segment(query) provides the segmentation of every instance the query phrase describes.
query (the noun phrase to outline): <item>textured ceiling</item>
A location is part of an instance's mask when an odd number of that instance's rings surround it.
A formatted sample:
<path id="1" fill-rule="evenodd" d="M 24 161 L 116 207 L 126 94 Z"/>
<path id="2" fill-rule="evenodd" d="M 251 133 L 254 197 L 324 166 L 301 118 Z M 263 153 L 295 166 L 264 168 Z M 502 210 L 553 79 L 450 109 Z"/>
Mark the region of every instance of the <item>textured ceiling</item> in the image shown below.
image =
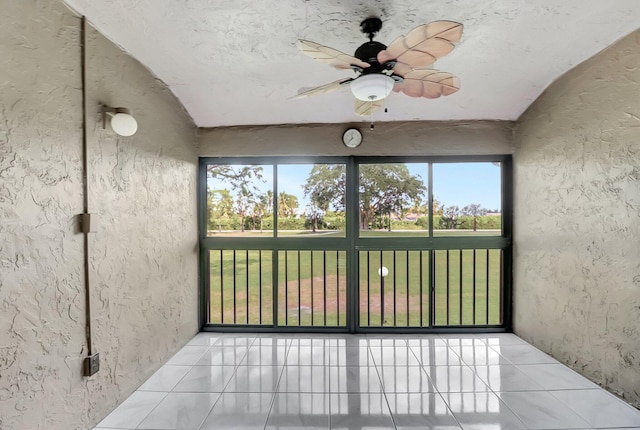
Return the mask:
<path id="1" fill-rule="evenodd" d="M 104 34 L 141 62 L 170 87 L 200 127 L 254 124 L 324 123 L 367 121 L 353 113 L 353 97 L 347 87 L 330 94 L 298 100 L 287 100 L 300 90 L 354 75 L 351 71 L 339 71 L 306 57 L 296 47 L 296 39 L 303 38 L 330 46 L 350 54 L 367 39 L 359 30 L 360 20 L 372 15 L 379 16 L 385 24 L 376 39 L 386 44 L 420 24 L 442 19 L 464 23 L 463 39 L 453 52 L 436 62 L 433 67 L 460 76 L 461 90 L 453 95 L 433 100 L 411 98 L 400 93 L 392 93 L 386 100 L 387 111 L 374 114 L 375 121 L 484 119 L 515 120 L 549 84 L 565 72 L 617 40 L 640 27 L 640 0 L 379 0 L 375 1 L 319 0 L 64 0 Z"/>

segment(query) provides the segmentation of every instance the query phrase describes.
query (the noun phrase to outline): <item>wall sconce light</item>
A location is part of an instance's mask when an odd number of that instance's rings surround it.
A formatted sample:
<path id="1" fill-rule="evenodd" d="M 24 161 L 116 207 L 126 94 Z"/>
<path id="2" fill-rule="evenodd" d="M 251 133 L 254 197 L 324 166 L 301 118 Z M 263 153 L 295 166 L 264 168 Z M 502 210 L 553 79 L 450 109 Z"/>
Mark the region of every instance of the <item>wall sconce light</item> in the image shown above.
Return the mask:
<path id="1" fill-rule="evenodd" d="M 103 129 L 106 128 L 107 117 L 109 117 L 111 127 L 116 134 L 126 137 L 131 136 L 136 133 L 138 126 L 136 119 L 131 114 L 130 109 L 121 107 L 113 108 L 105 106 L 103 109 Z"/>

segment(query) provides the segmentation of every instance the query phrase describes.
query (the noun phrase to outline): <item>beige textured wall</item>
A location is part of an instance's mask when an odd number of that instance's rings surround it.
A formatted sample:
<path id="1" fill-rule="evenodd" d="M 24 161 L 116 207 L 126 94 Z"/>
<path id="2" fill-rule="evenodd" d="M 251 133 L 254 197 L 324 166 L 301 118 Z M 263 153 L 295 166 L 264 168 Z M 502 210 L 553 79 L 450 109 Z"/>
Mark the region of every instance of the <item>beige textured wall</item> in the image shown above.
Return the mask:
<path id="1" fill-rule="evenodd" d="M 86 351 L 85 332 L 82 234 L 76 234 L 75 215 L 82 212 L 82 130 L 79 19 L 58 0 L 0 0 L 0 152 L 0 428 L 4 430 L 67 429 L 90 429 L 197 331 L 197 296 L 196 169 L 195 126 L 169 91 L 135 61 L 90 28 L 88 50 L 89 171 L 90 211 L 99 214 L 98 232 L 90 236 L 94 335 L 94 350 L 100 353 L 102 370 L 91 378 L 82 378 L 82 360 Z M 102 129 L 97 102 L 131 107 L 139 122 L 139 132 L 132 138 L 116 138 L 112 131 Z"/>
<path id="2" fill-rule="evenodd" d="M 516 150 L 514 158 L 515 194 L 515 331 L 524 338 L 636 406 L 640 406 L 640 30 L 570 71 L 549 87 L 522 117 L 516 130 Z"/>
<path id="3" fill-rule="evenodd" d="M 512 143 L 513 123 L 508 121 L 466 121 L 436 122 L 408 122 L 376 123 L 374 130 L 369 130 L 369 123 L 293 125 L 225 127 L 199 130 L 199 156 L 283 156 L 294 155 L 343 156 L 354 155 L 358 156 L 411 155 L 458 155 L 509 154 L 513 152 Z M 346 148 L 342 143 L 342 134 L 349 127 L 359 128 L 363 135 L 363 143 L 356 149 Z"/>

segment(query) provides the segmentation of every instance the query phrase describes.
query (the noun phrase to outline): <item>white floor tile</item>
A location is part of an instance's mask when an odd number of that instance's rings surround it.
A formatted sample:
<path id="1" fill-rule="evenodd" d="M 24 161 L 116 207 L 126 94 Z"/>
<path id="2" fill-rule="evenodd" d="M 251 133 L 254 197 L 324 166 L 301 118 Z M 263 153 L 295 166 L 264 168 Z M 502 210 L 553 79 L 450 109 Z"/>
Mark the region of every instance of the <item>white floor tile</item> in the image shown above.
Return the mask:
<path id="1" fill-rule="evenodd" d="M 355 335 L 334 335 L 330 338 L 335 341 L 330 347 L 368 347 L 368 342 L 366 337 Z"/>
<path id="2" fill-rule="evenodd" d="M 440 347 L 444 347 L 448 346 L 447 342 L 438 335 L 417 335 L 405 336 L 405 339 L 409 347 L 417 349 L 426 348 Z"/>
<path id="3" fill-rule="evenodd" d="M 267 366 L 276 365 L 284 365 L 287 357 L 288 347 L 280 346 L 266 346 L 262 345 L 256 346 L 255 342 L 249 349 L 239 365 L 263 365 Z"/>
<path id="4" fill-rule="evenodd" d="M 460 429 L 459 425 L 439 393 L 387 393 L 386 396 L 396 428 L 401 429 Z"/>
<path id="5" fill-rule="evenodd" d="M 218 398 L 220 394 L 206 393 L 169 393 L 160 403 L 137 428 L 139 429 L 162 430 L 198 430 Z"/>
<path id="6" fill-rule="evenodd" d="M 173 389 L 174 392 L 207 393 L 220 393 L 222 392 L 234 373 L 234 367 L 226 366 L 194 366 Z"/>
<path id="7" fill-rule="evenodd" d="M 321 393 L 277 393 L 274 398 L 272 407 L 266 425 L 265 429 L 329 429 L 330 406 L 329 399 L 329 394 Z"/>
<path id="8" fill-rule="evenodd" d="M 330 389 L 329 373 L 331 368 L 328 366 L 285 366 L 277 388 L 277 392 L 298 393 L 328 393 Z"/>
<path id="9" fill-rule="evenodd" d="M 523 422 L 501 401 L 497 395 L 491 392 L 477 392 L 475 393 L 443 393 L 442 396 L 452 412 L 454 416 L 464 430 L 482 430 L 486 429 L 497 430 L 523 430 L 527 428 Z"/>
<path id="10" fill-rule="evenodd" d="M 475 373 L 469 366 L 437 366 L 433 367 L 425 368 L 432 382 L 439 392 L 475 392 L 490 391 L 487 386 Z"/>
<path id="11" fill-rule="evenodd" d="M 558 364 L 557 360 L 554 359 L 531 345 L 503 345 L 498 346 L 492 346 L 493 349 L 512 364 Z"/>
<path id="12" fill-rule="evenodd" d="M 203 430 L 258 429 L 262 430 L 266 423 L 271 408 L 273 397 L 273 393 L 223 393 L 218 400 L 200 429 Z"/>
<path id="13" fill-rule="evenodd" d="M 167 392 L 171 391 L 182 378 L 188 373 L 192 366 L 184 366 L 166 365 L 162 367 L 147 380 L 143 385 L 138 388 L 139 391 L 162 391 Z"/>
<path id="14" fill-rule="evenodd" d="M 331 414 L 330 420 L 331 430 L 338 429 L 342 430 L 353 429 L 395 429 L 387 401 L 383 394 L 358 393 L 344 393 L 340 394 L 330 394 Z"/>
<path id="15" fill-rule="evenodd" d="M 99 424 L 96 430 L 131 429 L 210 429 L 263 430 L 303 428 L 308 429 L 393 429 L 468 430 L 571 429 L 640 430 L 640 412 L 512 334 L 434 335 L 341 335 L 200 333 L 196 336 L 126 400 Z"/>
<path id="16" fill-rule="evenodd" d="M 384 393 L 422 393 L 435 392 L 436 390 L 426 372 L 422 367 L 410 366 L 380 366 L 377 367 L 383 387 Z"/>
<path id="17" fill-rule="evenodd" d="M 172 357 L 166 364 L 175 365 L 193 365 L 209 350 L 209 346 L 192 346 L 186 345 Z"/>
<path id="18" fill-rule="evenodd" d="M 453 334 L 449 335 L 440 335 L 441 339 L 445 341 L 447 345 L 452 347 L 467 346 L 482 346 L 486 345 L 483 334 Z"/>
<path id="19" fill-rule="evenodd" d="M 595 384 L 588 380 L 562 364 L 536 364 L 534 365 L 518 365 L 517 367 L 528 376 L 533 379 L 545 389 L 550 390 L 575 389 L 589 389 L 600 388 Z"/>
<path id="20" fill-rule="evenodd" d="M 405 345 L 404 346 L 392 347 L 370 347 L 370 352 L 377 367 L 378 366 L 419 366 L 421 364 L 413 353 L 412 349 Z"/>
<path id="21" fill-rule="evenodd" d="M 197 365 L 210 366 L 217 366 L 221 365 L 226 366 L 232 366 L 239 365 L 243 360 L 248 350 L 248 346 L 231 347 L 227 347 L 216 345 L 207 350 L 199 359 L 195 364 Z"/>
<path id="22" fill-rule="evenodd" d="M 351 367 L 341 366 L 337 367 L 329 367 L 330 393 L 378 393 L 382 392 L 382 385 L 379 377 L 378 370 L 374 367 Z"/>
<path id="23" fill-rule="evenodd" d="M 97 428 L 108 428 L 110 427 L 122 429 L 135 429 L 160 402 L 166 397 L 167 393 L 157 392 L 146 392 L 136 391 L 104 419 L 98 424 Z"/>
<path id="24" fill-rule="evenodd" d="M 247 347 L 252 345 L 256 338 L 255 336 L 250 336 L 238 334 L 238 335 L 233 334 L 229 333 L 230 334 L 221 335 L 216 345 L 222 346 Z"/>
<path id="25" fill-rule="evenodd" d="M 420 348 L 414 347 L 411 348 L 416 357 L 423 366 L 458 366 L 463 364 L 459 356 L 450 348 L 446 346 L 437 346 L 433 347 L 424 347 Z"/>
<path id="26" fill-rule="evenodd" d="M 531 391 L 527 392 L 514 392 L 498 393 L 502 401 L 531 429 L 573 429 L 588 428 L 589 424 L 548 392 L 542 391 Z"/>
<path id="27" fill-rule="evenodd" d="M 329 362 L 329 366 L 375 366 L 373 359 L 367 346 L 357 346 L 353 347 L 332 347 L 330 351 Z"/>
<path id="28" fill-rule="evenodd" d="M 304 345 L 295 345 L 294 342 L 289 349 L 287 356 L 286 364 L 289 365 L 318 366 L 326 366 L 330 365 L 329 358 L 329 347 L 314 345 L 316 346 Z"/>
<path id="29" fill-rule="evenodd" d="M 227 385 L 224 392 L 250 392 L 273 393 L 277 386 L 282 372 L 283 366 L 239 366 Z"/>
<path id="30" fill-rule="evenodd" d="M 485 345 L 480 346 L 476 345 L 477 346 L 470 346 L 450 347 L 461 359 L 463 363 L 469 366 L 484 365 L 512 364 L 510 362 L 489 346 Z"/>
<path id="31" fill-rule="evenodd" d="M 633 426 L 640 427 L 640 411 L 625 403 L 611 394 L 601 389 L 593 389 L 591 390 L 570 390 L 550 391 L 552 395 L 568 406 L 579 415 L 587 422 L 594 427 L 603 427 L 610 426 L 629 427 Z"/>
<path id="32" fill-rule="evenodd" d="M 217 342 L 219 338 L 219 334 L 209 333 L 199 333 L 186 345 L 193 346 L 212 346 Z"/>
<path id="33" fill-rule="evenodd" d="M 514 365 L 493 365 L 491 366 L 475 366 L 473 368 L 477 375 L 494 391 L 527 391 L 544 390 L 544 388 Z"/>
<path id="34" fill-rule="evenodd" d="M 516 335 L 511 333 L 494 333 L 492 334 L 485 334 L 483 339 L 487 344 L 491 346 L 512 345 L 530 345 Z"/>
<path id="35" fill-rule="evenodd" d="M 406 339 L 396 335 L 377 335 L 374 334 L 366 336 L 368 343 L 370 347 L 400 347 L 398 348 L 406 347 L 407 345 Z"/>

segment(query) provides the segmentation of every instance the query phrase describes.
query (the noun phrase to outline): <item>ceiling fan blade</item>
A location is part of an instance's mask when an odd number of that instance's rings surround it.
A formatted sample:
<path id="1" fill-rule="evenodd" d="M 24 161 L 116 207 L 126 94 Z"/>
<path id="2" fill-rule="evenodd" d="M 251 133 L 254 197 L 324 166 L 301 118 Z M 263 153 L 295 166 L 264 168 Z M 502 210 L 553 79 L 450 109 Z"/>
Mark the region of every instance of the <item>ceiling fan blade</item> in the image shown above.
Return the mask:
<path id="1" fill-rule="evenodd" d="M 411 97 L 422 97 L 432 99 L 438 98 L 442 96 L 447 96 L 458 91 L 460 87 L 460 83 L 458 78 L 452 74 L 432 69 L 414 69 L 405 74 L 403 81 L 396 84 L 393 91 L 398 90 Z"/>
<path id="2" fill-rule="evenodd" d="M 342 79 L 323 85 L 309 89 L 304 89 L 300 91 L 297 95 L 289 98 L 291 100 L 299 99 L 307 97 L 312 96 L 330 93 L 335 91 L 345 84 L 353 80 L 351 77 L 346 79 Z"/>
<path id="3" fill-rule="evenodd" d="M 384 99 L 380 99 L 375 101 L 363 101 L 355 98 L 354 107 L 355 111 L 357 115 L 364 116 L 369 116 L 380 109 L 384 104 Z"/>
<path id="4" fill-rule="evenodd" d="M 350 69 L 352 65 L 362 68 L 366 68 L 370 67 L 370 64 L 362 61 L 357 58 L 332 48 L 311 41 L 299 39 L 298 44 L 298 48 L 306 55 L 318 61 L 329 65 L 339 69 Z"/>
<path id="5" fill-rule="evenodd" d="M 448 54 L 454 48 L 456 43 L 460 40 L 463 30 L 463 25 L 459 23 L 450 21 L 435 21 L 428 24 L 422 25 L 413 29 L 405 36 L 401 36 L 394 40 L 386 49 L 381 51 L 378 55 L 378 61 L 383 64 L 389 61 L 394 60 L 399 63 L 395 66 L 408 65 L 411 69 L 423 68 L 432 64 L 438 59 Z M 394 67 L 394 72 L 398 73 Z"/>

